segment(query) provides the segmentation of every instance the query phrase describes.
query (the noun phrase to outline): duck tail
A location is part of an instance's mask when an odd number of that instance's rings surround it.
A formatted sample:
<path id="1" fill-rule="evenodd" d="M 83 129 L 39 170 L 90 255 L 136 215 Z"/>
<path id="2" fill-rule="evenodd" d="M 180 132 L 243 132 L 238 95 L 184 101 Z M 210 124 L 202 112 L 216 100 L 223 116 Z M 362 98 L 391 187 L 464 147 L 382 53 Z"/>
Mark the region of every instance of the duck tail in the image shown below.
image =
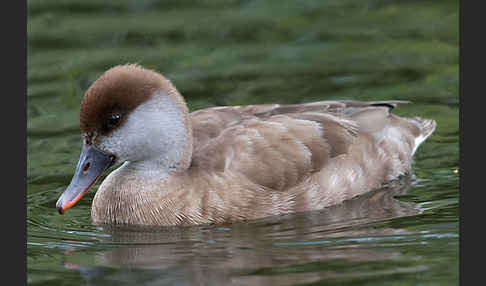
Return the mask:
<path id="1" fill-rule="evenodd" d="M 416 123 L 420 130 L 419 136 L 415 137 L 415 144 L 413 149 L 412 154 L 413 155 L 422 142 L 423 142 L 435 131 L 437 124 L 435 120 L 429 119 L 425 119 L 418 117 L 414 117 L 412 118 L 408 118 L 412 121 Z"/>

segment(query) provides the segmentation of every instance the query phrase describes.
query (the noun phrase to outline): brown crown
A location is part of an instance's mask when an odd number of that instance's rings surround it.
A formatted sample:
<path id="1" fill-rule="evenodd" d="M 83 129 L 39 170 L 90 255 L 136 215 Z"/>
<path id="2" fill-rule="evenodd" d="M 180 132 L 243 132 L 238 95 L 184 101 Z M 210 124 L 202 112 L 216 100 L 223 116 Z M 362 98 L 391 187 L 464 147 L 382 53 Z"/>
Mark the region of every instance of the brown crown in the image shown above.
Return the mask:
<path id="1" fill-rule="evenodd" d="M 81 104 L 80 117 L 80 127 L 83 132 L 97 132 L 103 134 L 109 133 L 110 129 L 108 121 L 113 113 L 117 113 L 121 115 L 122 122 L 125 115 L 142 103 L 149 99 L 157 90 L 170 86 L 170 82 L 165 79 L 161 74 L 134 64 L 116 66 L 108 70 L 96 80 L 86 92 Z"/>

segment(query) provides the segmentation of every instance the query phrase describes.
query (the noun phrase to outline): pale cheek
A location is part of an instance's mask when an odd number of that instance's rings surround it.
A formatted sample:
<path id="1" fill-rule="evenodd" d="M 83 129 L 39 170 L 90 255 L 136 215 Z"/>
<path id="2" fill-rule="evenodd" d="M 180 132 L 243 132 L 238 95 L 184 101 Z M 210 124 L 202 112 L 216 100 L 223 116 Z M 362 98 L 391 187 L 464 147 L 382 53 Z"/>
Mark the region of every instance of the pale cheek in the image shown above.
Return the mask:
<path id="1" fill-rule="evenodd" d="M 96 147 L 103 151 L 107 152 L 116 156 L 118 160 L 122 161 L 126 161 L 129 156 L 126 152 L 123 147 L 122 141 L 120 136 L 116 134 L 113 134 L 109 136 L 103 136 L 99 138 L 95 144 Z"/>

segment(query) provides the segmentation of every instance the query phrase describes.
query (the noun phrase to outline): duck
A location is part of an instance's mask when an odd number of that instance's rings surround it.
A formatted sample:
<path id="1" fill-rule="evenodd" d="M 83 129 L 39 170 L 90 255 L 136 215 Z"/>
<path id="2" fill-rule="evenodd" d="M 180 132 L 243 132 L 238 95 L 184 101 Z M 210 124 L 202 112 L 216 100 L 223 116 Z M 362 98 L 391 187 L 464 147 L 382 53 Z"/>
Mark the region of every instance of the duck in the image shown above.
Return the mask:
<path id="1" fill-rule="evenodd" d="M 91 217 L 92 224 L 127 225 L 181 225 L 224 224 L 292 213 L 317 210 L 332 206 L 379 188 L 412 172 L 413 156 L 419 145 L 431 135 L 437 126 L 436 121 L 417 117 L 401 117 L 391 112 L 397 105 L 410 102 L 397 100 L 372 101 L 339 100 L 289 104 L 264 104 L 241 106 L 216 106 L 190 112 L 185 100 L 172 83 L 160 73 L 137 64 L 115 65 L 107 70 L 87 89 L 81 102 L 79 120 L 82 137 L 82 151 L 71 182 L 58 199 L 56 207 L 60 215 L 75 204 L 104 176 L 92 200 Z M 107 171 L 114 165 L 120 166 L 112 171 Z"/>

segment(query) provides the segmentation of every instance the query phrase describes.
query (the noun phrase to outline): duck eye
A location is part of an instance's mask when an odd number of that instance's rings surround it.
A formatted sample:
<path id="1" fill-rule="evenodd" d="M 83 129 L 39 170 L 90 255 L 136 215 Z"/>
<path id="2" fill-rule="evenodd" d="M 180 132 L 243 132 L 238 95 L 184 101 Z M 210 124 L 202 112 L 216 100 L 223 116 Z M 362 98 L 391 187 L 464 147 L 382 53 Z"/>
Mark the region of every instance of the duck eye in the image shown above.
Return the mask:
<path id="1" fill-rule="evenodd" d="M 120 122 L 121 117 L 120 114 L 116 113 L 112 113 L 108 119 L 108 127 L 113 128 L 118 126 Z"/>

